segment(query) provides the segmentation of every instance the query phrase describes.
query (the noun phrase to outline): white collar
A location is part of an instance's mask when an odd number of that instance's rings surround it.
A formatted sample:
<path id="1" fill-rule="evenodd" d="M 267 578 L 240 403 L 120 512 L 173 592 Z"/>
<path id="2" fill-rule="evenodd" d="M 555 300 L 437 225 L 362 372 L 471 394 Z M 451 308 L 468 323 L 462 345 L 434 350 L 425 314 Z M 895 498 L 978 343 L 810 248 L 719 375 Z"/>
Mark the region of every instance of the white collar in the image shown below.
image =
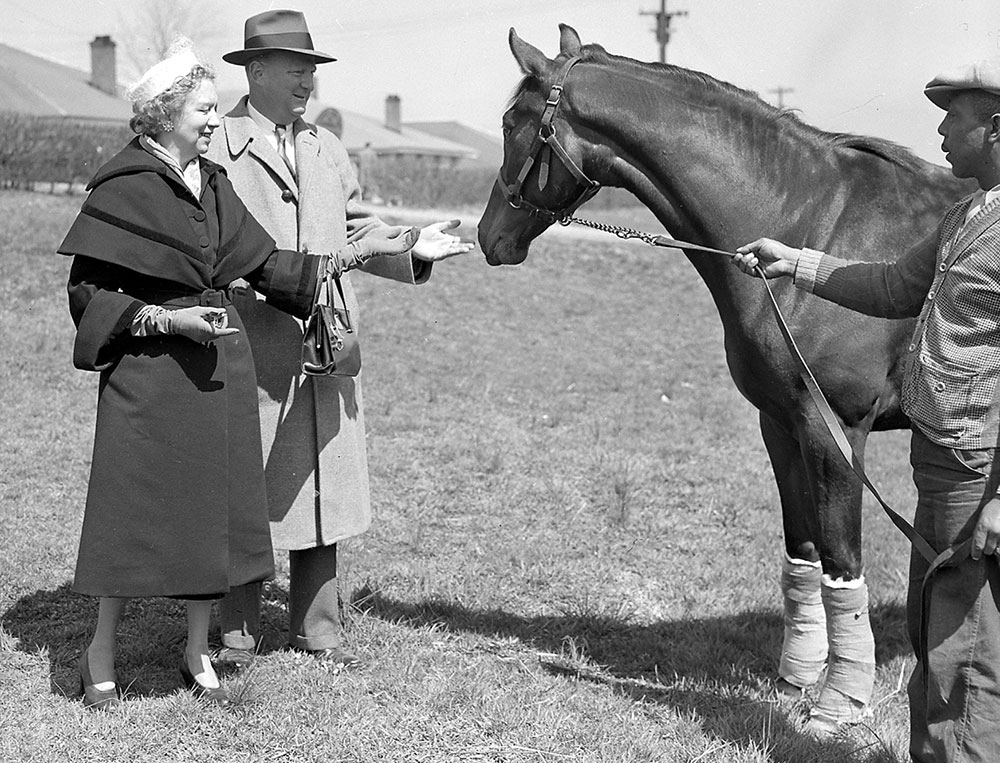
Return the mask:
<path id="1" fill-rule="evenodd" d="M 275 128 L 279 126 L 254 107 L 248 97 L 247 102 L 248 112 L 253 121 L 260 127 L 263 132 L 271 138 L 275 137 Z M 282 125 L 285 129 L 288 136 L 293 134 L 293 124 Z"/>
<path id="2" fill-rule="evenodd" d="M 174 156 L 164 147 L 149 136 L 141 135 L 139 141 L 140 145 L 148 152 L 162 161 L 181 178 L 197 200 L 199 200 L 202 186 L 200 163 L 197 157 L 193 158 L 183 168 Z"/>
<path id="3" fill-rule="evenodd" d="M 962 229 L 986 207 L 1000 196 L 1000 184 L 988 190 L 979 189 L 973 194 L 966 212 L 961 228 Z"/>

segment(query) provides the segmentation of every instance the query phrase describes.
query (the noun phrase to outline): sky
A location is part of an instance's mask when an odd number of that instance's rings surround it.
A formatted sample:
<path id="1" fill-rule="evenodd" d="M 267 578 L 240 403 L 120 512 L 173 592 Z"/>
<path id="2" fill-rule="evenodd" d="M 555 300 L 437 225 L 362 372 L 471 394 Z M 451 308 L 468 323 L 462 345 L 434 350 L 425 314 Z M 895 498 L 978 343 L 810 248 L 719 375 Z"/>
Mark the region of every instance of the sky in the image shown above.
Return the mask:
<path id="1" fill-rule="evenodd" d="M 923 85 L 940 72 L 978 59 L 1000 55 L 1000 3 L 996 0 L 667 0 L 667 10 L 688 12 L 673 18 L 666 60 L 756 92 L 770 103 L 796 109 L 802 120 L 825 130 L 878 136 L 896 141 L 934 163 L 943 163 L 936 127 L 942 115 L 922 94 Z M 521 75 L 506 43 L 509 28 L 553 58 L 558 51 L 559 22 L 575 27 L 584 43 L 597 42 L 612 53 L 652 62 L 659 58 L 652 17 L 640 12 L 658 11 L 662 0 L 300 0 L 275 3 L 258 0 L 204 0 L 192 5 L 202 22 L 192 34 L 203 57 L 216 65 L 220 91 L 244 86 L 243 70 L 220 61 L 223 53 L 242 48 L 244 18 L 277 7 L 304 11 L 316 48 L 339 59 L 318 69 L 318 98 L 331 105 L 381 119 L 387 94 L 401 97 L 403 121 L 455 120 L 498 136 L 502 112 Z M 120 46 L 134 36 L 136 13 L 146 0 L 0 0 L 4 21 L 0 28 L 0 42 L 89 71 L 89 42 L 97 35 L 110 35 Z M 120 80 L 130 76 L 120 54 Z"/>

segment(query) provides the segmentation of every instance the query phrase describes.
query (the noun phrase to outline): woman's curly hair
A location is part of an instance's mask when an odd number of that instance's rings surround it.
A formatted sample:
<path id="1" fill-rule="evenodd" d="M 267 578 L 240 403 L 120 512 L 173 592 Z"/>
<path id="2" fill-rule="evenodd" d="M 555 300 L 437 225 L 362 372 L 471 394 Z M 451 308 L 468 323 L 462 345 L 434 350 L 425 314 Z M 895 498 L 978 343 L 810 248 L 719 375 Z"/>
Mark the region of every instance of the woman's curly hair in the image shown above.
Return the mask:
<path id="1" fill-rule="evenodd" d="M 177 78 L 167 90 L 146 101 L 133 106 L 134 113 L 128 125 L 134 133 L 151 137 L 174 128 L 173 121 L 181 111 L 189 95 L 204 81 L 214 81 L 215 75 L 213 68 L 203 65 L 195 65 L 188 74 Z"/>

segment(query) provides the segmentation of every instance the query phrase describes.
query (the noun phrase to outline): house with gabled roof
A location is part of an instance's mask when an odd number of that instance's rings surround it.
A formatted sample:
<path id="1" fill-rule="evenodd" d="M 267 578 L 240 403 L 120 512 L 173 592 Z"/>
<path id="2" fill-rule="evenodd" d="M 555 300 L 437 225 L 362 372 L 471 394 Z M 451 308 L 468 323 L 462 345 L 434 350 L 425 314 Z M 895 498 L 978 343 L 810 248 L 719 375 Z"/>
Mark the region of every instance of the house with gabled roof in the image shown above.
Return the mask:
<path id="1" fill-rule="evenodd" d="M 71 184 L 89 178 L 97 166 L 131 134 L 126 128 L 133 112 L 117 82 L 116 45 L 109 36 L 97 36 L 90 44 L 92 70 L 88 72 L 0 43 L 0 124 L 8 113 L 7 126 L 14 141 L 0 155 L 0 168 L 4 183 L 31 183 L 67 179 Z M 341 138 L 361 177 L 376 159 L 416 159 L 420 165 L 438 168 L 475 167 L 481 150 L 439 133 L 426 132 L 402 122 L 400 97 L 393 95 L 386 97 L 384 120 L 333 107 L 313 94 L 304 118 L 331 130 Z M 220 111 L 225 114 L 246 91 L 220 92 Z M 60 157 L 41 161 L 29 147 L 42 143 L 61 152 Z M 68 139 L 62 124 L 68 122 L 80 124 Z M 487 158 L 488 165 L 499 166 L 499 162 Z"/>
<path id="2" fill-rule="evenodd" d="M 404 123 L 404 127 L 472 148 L 477 152 L 476 157 L 463 159 L 461 166 L 474 166 L 497 170 L 501 166 L 503 159 L 503 144 L 500 138 L 456 121 L 416 121 Z"/>
<path id="3" fill-rule="evenodd" d="M 0 110 L 35 117 L 84 121 L 96 123 L 126 124 L 132 115 L 130 103 L 123 97 L 117 81 L 116 44 L 109 36 L 97 36 L 91 43 L 91 72 L 85 71 L 0 43 Z M 400 97 L 391 94 L 386 100 L 385 121 L 337 108 L 314 97 L 310 101 L 306 119 L 333 130 L 341 138 L 354 160 L 367 146 L 381 158 L 409 156 L 432 159 L 448 166 L 475 161 L 480 153 L 475 147 L 402 123 Z M 220 92 L 220 109 L 223 113 L 234 105 L 243 91 Z"/>
<path id="4" fill-rule="evenodd" d="M 424 132 L 402 123 L 400 98 L 394 94 L 387 97 L 384 121 L 334 106 L 321 100 L 315 93 L 310 99 L 304 118 L 308 121 L 329 129 L 340 138 L 352 159 L 357 161 L 363 150 L 370 149 L 380 158 L 418 157 L 438 162 L 447 166 L 455 166 L 460 162 L 477 159 L 478 152 L 475 148 Z M 233 107 L 246 92 L 242 91 L 224 91 L 219 95 L 220 110 L 224 113 Z"/>
<path id="5" fill-rule="evenodd" d="M 90 43 L 92 68 L 89 73 L 0 43 L 0 111 L 11 112 L 35 117 L 74 120 L 96 123 L 126 124 L 132 115 L 130 104 L 120 95 L 116 76 L 115 43 L 107 36 L 98 36 Z"/>

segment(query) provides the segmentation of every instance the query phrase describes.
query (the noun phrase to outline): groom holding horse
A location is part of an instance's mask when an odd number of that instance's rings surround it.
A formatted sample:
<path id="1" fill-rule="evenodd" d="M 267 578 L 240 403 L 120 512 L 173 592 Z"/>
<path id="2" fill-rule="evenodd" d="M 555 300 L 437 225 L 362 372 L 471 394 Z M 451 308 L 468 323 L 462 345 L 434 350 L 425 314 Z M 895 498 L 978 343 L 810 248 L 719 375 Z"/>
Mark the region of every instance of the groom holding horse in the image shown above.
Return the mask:
<path id="1" fill-rule="evenodd" d="M 1000 433 L 1000 57 L 948 71 L 930 81 L 924 91 L 930 101 L 947 112 L 938 129 L 953 175 L 978 180 L 979 190 L 959 202 L 945 216 L 935 236 L 908 250 L 895 262 L 851 262 L 808 249 L 795 249 L 765 237 L 739 248 L 734 262 L 746 273 L 759 266 L 766 277 L 790 276 L 799 288 L 867 315 L 918 319 L 905 355 L 902 406 L 912 423 L 911 462 L 918 495 L 914 526 L 938 553 L 954 548 L 953 557 L 935 569 L 918 553 L 911 551 L 907 613 L 908 631 L 918 660 L 908 687 L 911 723 L 910 755 L 916 763 L 996 761 L 1000 745 L 1000 583 L 1000 462 L 994 457 Z"/>

